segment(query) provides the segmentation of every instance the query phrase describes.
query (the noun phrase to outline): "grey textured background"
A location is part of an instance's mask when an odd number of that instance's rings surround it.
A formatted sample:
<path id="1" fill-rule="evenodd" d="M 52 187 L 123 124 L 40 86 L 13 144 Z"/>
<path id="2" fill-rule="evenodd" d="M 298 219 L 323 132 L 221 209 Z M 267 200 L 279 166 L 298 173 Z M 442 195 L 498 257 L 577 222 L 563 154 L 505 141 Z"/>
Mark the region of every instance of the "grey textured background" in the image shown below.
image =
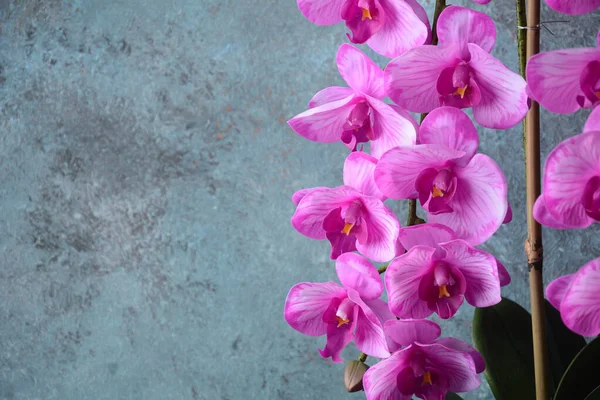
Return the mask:
<path id="1" fill-rule="evenodd" d="M 282 304 L 290 286 L 301 281 L 326 281 L 334 278 L 333 264 L 328 258 L 328 244 L 301 237 L 288 223 L 294 209 L 289 196 L 304 186 L 339 185 L 346 150 L 341 144 L 327 145 L 311 143 L 294 134 L 284 122 L 304 109 L 312 94 L 327 86 L 343 84 L 333 61 L 338 45 L 346 40 L 344 26 L 316 27 L 303 18 L 292 0 L 0 0 L 0 399 L 362 399 L 364 394 L 345 395 L 341 380 L 343 367 L 321 359 L 316 350 L 325 340 L 304 337 L 287 326 L 282 317 Z M 498 256 L 512 273 L 513 283 L 503 293 L 528 307 L 527 275 L 522 248 L 524 237 L 524 183 L 520 129 L 503 132 L 481 129 L 481 150 L 499 161 L 509 178 L 514 217 L 484 247 Z M 547 280 L 577 267 L 600 254 L 599 228 L 581 231 L 545 233 Z M 569 19 L 571 23 L 550 25 L 556 36 L 544 32 L 544 49 L 594 45 L 599 13 Z M 464 0 L 463 4 L 487 11 L 497 20 L 498 41 L 494 54 L 515 70 L 516 65 L 513 0 L 494 0 L 485 8 Z M 587 113 L 570 116 L 543 115 L 544 155 L 562 138 L 580 131 Z M 446 334 L 468 339 L 472 309 L 465 305 L 454 320 L 442 324 Z M 392 207 L 405 219 L 405 204 L 391 202 Z M 468 398 L 489 398 L 486 386 Z M 544 9 L 544 19 L 565 19 Z M 345 357 L 356 356 L 355 350 L 346 350 Z M 431 0 L 424 5 L 432 13 Z"/>

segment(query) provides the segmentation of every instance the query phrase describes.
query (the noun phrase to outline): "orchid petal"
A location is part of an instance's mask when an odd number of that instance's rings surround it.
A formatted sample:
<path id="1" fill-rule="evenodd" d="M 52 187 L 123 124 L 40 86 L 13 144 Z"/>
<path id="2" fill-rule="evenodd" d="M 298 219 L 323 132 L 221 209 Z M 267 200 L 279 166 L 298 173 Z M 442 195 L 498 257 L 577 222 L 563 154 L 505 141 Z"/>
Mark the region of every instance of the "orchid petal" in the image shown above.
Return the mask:
<path id="1" fill-rule="evenodd" d="M 419 144 L 440 144 L 456 150 L 464 151 L 465 155 L 461 159 L 455 161 L 460 165 L 466 165 L 477 151 L 479 140 L 477 130 L 467 115 L 459 109 L 452 107 L 440 107 L 430 112 L 423 121 L 419 130 Z"/>
<path id="2" fill-rule="evenodd" d="M 453 230 L 441 224 L 429 223 L 400 228 L 399 238 L 400 242 L 405 249 L 409 250 L 416 245 L 420 245 L 435 248 L 440 243 L 456 239 L 456 236 Z"/>
<path id="3" fill-rule="evenodd" d="M 472 358 L 476 369 L 476 373 L 482 373 L 485 369 L 485 362 L 483 358 L 479 352 L 475 348 L 468 344 L 458 339 L 450 337 L 445 337 L 447 338 L 442 338 L 436 341 L 436 343 L 452 349 L 460 351 L 464 353 L 468 353 Z"/>
<path id="4" fill-rule="evenodd" d="M 318 25 L 331 25 L 342 21 L 341 13 L 341 9 L 345 1 L 346 0 L 297 0 L 298 7 L 304 16 L 310 21 Z"/>
<path id="5" fill-rule="evenodd" d="M 375 313 L 366 305 L 357 292 L 352 289 L 348 289 L 348 295 L 349 299 L 358 305 L 359 309 L 356 324 L 356 329 L 354 335 L 354 341 L 358 349 L 370 356 L 381 358 L 385 358 L 390 355 L 385 338 L 383 327 Z"/>
<path id="6" fill-rule="evenodd" d="M 399 390 L 397 384 L 397 377 L 403 369 L 408 366 L 408 358 L 410 351 L 403 350 L 393 353 L 390 357 L 383 360 L 368 369 L 363 377 L 363 381 L 364 389 L 366 394 L 367 400 L 411 400 L 412 395 L 403 395 Z"/>
<path id="7" fill-rule="evenodd" d="M 375 169 L 375 181 L 378 187 L 383 194 L 391 198 L 396 199 L 417 198 L 418 195 L 415 189 L 415 183 L 417 178 L 422 171 L 428 168 L 439 168 L 445 165 L 449 161 L 458 159 L 463 157 L 465 152 L 451 149 L 441 145 L 428 145 L 417 145 L 413 147 L 397 147 L 388 151 L 382 156 Z"/>
<path id="8" fill-rule="evenodd" d="M 530 96 L 551 112 L 564 114 L 574 112 L 580 108 L 577 98 L 582 92 L 580 85 L 580 75 L 587 64 L 592 61 L 600 59 L 600 49 L 594 48 L 576 48 L 539 53 L 531 57 L 527 63 L 526 74 Z"/>
<path id="9" fill-rule="evenodd" d="M 600 107 L 596 107 L 591 113 L 588 117 L 584 127 L 583 132 L 594 131 L 600 131 Z"/>
<path id="10" fill-rule="evenodd" d="M 393 60 L 387 66 L 384 73 L 386 93 L 395 103 L 409 111 L 423 113 L 430 112 L 440 105 L 439 96 L 437 89 L 437 81 L 440 74 L 445 68 L 452 67 L 457 63 L 456 55 L 453 49 L 429 45 L 425 45 L 413 49 Z"/>
<path id="11" fill-rule="evenodd" d="M 374 136 L 370 146 L 371 153 L 374 157 L 379 158 L 387 151 L 392 148 L 400 146 L 411 146 L 416 143 L 417 129 L 415 129 L 414 120 L 412 117 L 408 118 L 391 105 L 385 103 L 379 100 L 366 96 L 367 100 L 373 111 L 373 134 Z"/>
<path id="12" fill-rule="evenodd" d="M 364 300 L 365 304 L 372 310 L 379 320 L 382 326 L 384 325 L 386 321 L 391 320 L 396 320 L 396 318 L 390 310 L 388 304 L 384 301 L 380 299 L 372 299 L 370 300 Z"/>
<path id="13" fill-rule="evenodd" d="M 488 156 L 481 154 L 476 154 L 465 168 L 456 168 L 455 172 L 458 178 L 457 188 L 451 203 L 454 212 L 445 214 L 428 215 L 429 222 L 439 223 L 453 229 L 457 236 L 473 245 L 478 245 L 489 239 L 502 223 L 507 209 L 507 183 L 503 173 L 499 166 Z M 376 182 L 378 182 L 376 169 Z M 382 189 L 381 185 L 377 185 Z"/>
<path id="14" fill-rule="evenodd" d="M 313 187 L 315 188 L 310 188 L 302 189 L 296 192 L 292 195 L 292 202 L 293 202 L 296 207 L 304 197 L 307 194 L 317 190 L 330 189 L 326 187 Z"/>
<path id="15" fill-rule="evenodd" d="M 508 285 L 511 281 L 511 277 L 508 271 L 502 263 L 497 259 L 496 258 L 497 271 L 500 284 L 501 287 Z"/>
<path id="16" fill-rule="evenodd" d="M 494 22 L 491 17 L 481 12 L 458 6 L 449 6 L 443 10 L 439 17 L 437 25 L 437 32 L 440 46 L 456 46 L 459 50 L 460 54 L 465 54 L 468 56 L 469 51 L 467 47 L 467 43 L 474 43 L 487 52 L 491 52 L 494 46 L 496 38 L 496 30 Z"/>
<path id="17" fill-rule="evenodd" d="M 422 5 L 417 2 L 419 1 L 413 0 L 405 0 L 406 3 L 411 7 L 413 11 L 426 27 L 428 32 L 426 40 L 423 44 L 431 44 L 432 35 L 430 22 L 426 11 Z"/>
<path id="18" fill-rule="evenodd" d="M 346 290 L 338 284 L 332 282 L 322 283 L 311 283 L 305 282 L 298 284 L 291 288 L 285 302 L 284 311 L 284 317 L 287 323 L 294 329 L 306 335 L 313 336 L 320 336 L 325 334 L 327 330 L 327 323 L 324 322 L 322 317 L 334 298 L 341 299 L 346 297 Z"/>
<path id="19" fill-rule="evenodd" d="M 403 347 L 409 346 L 416 342 L 426 344 L 433 343 L 441 334 L 441 329 L 439 325 L 433 321 L 421 319 L 412 319 L 398 320 L 394 319 L 385 322 L 384 326 L 384 330 L 387 336 L 396 344 Z"/>
<path id="20" fill-rule="evenodd" d="M 363 197 L 362 202 L 366 210 L 363 217 L 367 233 L 364 239 L 360 236 L 357 237 L 356 248 L 365 256 L 375 261 L 382 262 L 391 260 L 395 255 L 396 243 L 400 226 L 396 215 L 384 204 L 379 199 L 372 197 Z"/>
<path id="21" fill-rule="evenodd" d="M 421 279 L 429 270 L 435 249 L 423 246 L 414 246 L 406 254 L 396 257 L 388 266 L 385 276 L 385 285 L 388 292 L 388 301 L 390 309 L 395 315 L 401 318 L 425 318 L 433 313 L 428 307 L 427 302 L 422 301 L 419 296 L 419 287 Z"/>
<path id="22" fill-rule="evenodd" d="M 336 271 L 342 285 L 347 288 L 351 288 L 357 291 L 361 298 L 366 299 L 375 299 L 382 295 L 383 289 L 383 284 L 380 276 L 376 268 L 366 258 L 354 253 L 344 253 L 339 256 L 336 261 Z"/>
<path id="23" fill-rule="evenodd" d="M 332 87 L 328 87 L 316 93 L 311 100 L 308 105 L 309 109 L 324 105 L 333 102 L 344 99 L 354 94 L 354 92 L 351 88 L 334 86 Z"/>
<path id="24" fill-rule="evenodd" d="M 541 224 L 547 227 L 555 229 L 570 229 L 580 227 L 576 225 L 574 226 L 566 223 L 553 216 L 548 209 L 544 197 L 543 192 L 538 198 L 534 204 L 533 213 L 534 219 Z"/>
<path id="25" fill-rule="evenodd" d="M 600 332 L 600 299 L 598 295 L 598 289 L 600 286 L 600 259 L 595 259 L 582 267 L 575 275 L 560 305 L 560 310 L 563 321 L 568 328 L 577 333 L 584 336 L 597 336 Z"/>
<path id="26" fill-rule="evenodd" d="M 473 359 L 470 354 L 452 349 L 440 344 L 435 343 L 426 345 L 419 345 L 420 350 L 425 354 L 429 365 L 439 371 L 443 371 L 444 375 L 448 380 L 448 390 L 455 392 L 464 392 L 472 390 L 478 387 L 481 382 L 476 373 L 476 368 Z"/>
<path id="27" fill-rule="evenodd" d="M 377 159 L 370 155 L 363 152 L 357 151 L 349 154 L 344 163 L 343 176 L 344 185 L 353 187 L 363 194 L 369 196 L 377 197 L 383 201 L 387 198 L 380 192 L 375 183 L 374 176 L 375 167 L 377 163 Z"/>
<path id="28" fill-rule="evenodd" d="M 366 55 L 356 48 L 348 44 L 342 44 L 338 50 L 336 59 L 339 71 L 341 76 L 352 89 L 357 92 L 366 94 L 377 99 L 382 99 L 385 97 L 384 84 L 384 75 L 383 70 Z"/>
<path id="29" fill-rule="evenodd" d="M 568 274 L 560 277 L 554 280 L 547 286 L 546 291 L 546 296 L 548 300 L 557 310 L 561 310 L 561 304 L 568 290 L 571 283 L 575 277 L 575 274 Z"/>
<path id="30" fill-rule="evenodd" d="M 357 323 L 355 322 L 351 324 L 345 324 L 339 327 L 335 324 L 327 324 L 327 333 L 326 346 L 322 349 L 317 350 L 323 358 L 327 358 L 331 357 L 334 363 L 338 363 L 343 361 L 340 355 L 343 348 L 353 340 L 353 329 Z M 355 321 L 359 312 L 358 308 L 355 308 L 353 321 Z"/>
<path id="31" fill-rule="evenodd" d="M 599 8 L 600 8 L 600 0 L 546 0 L 547 5 L 554 10 L 565 14 L 574 15 L 579 15 L 591 12 Z"/>
<path id="32" fill-rule="evenodd" d="M 481 101 L 473 109 L 474 118 L 482 126 L 495 129 L 507 129 L 522 121 L 529 109 L 525 80 L 518 74 L 508 69 L 503 63 L 475 44 L 469 42 L 468 47 L 471 54 L 469 65 L 475 73 L 475 78 L 481 93 Z"/>

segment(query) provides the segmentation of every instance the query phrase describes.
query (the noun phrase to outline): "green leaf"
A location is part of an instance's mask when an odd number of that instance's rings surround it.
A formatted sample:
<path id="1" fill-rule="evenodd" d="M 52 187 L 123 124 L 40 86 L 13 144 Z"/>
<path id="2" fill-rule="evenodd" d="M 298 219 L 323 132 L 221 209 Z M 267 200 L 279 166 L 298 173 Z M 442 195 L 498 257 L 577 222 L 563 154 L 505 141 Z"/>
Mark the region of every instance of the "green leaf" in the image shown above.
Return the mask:
<path id="1" fill-rule="evenodd" d="M 586 346 L 586 342 L 584 338 L 568 329 L 564 324 L 559 312 L 546 300 L 545 303 L 545 310 L 548 323 L 547 336 L 550 355 L 550 360 L 555 380 L 555 382 L 559 382 L 562 376 L 575 356 Z"/>
<path id="2" fill-rule="evenodd" d="M 458 394 L 452 392 L 448 392 L 445 397 L 445 400 L 462 400 L 462 396 L 461 398 Z"/>
<path id="3" fill-rule="evenodd" d="M 474 346 L 482 355 L 486 363 L 485 375 L 496 400 L 529 400 L 536 399 L 534 373 L 531 316 L 524 308 L 509 299 L 503 298 L 501 302 L 494 306 L 485 308 L 477 308 L 474 313 L 472 334 Z"/>
<path id="4" fill-rule="evenodd" d="M 585 400 L 600 400 L 600 386 L 598 386 L 595 390 L 586 397 Z"/>
<path id="5" fill-rule="evenodd" d="M 600 348 L 600 339 L 596 338 L 580 351 L 571 363 L 562 378 L 555 394 L 554 400 L 563 400 L 584 399 L 593 392 L 600 386 Z"/>

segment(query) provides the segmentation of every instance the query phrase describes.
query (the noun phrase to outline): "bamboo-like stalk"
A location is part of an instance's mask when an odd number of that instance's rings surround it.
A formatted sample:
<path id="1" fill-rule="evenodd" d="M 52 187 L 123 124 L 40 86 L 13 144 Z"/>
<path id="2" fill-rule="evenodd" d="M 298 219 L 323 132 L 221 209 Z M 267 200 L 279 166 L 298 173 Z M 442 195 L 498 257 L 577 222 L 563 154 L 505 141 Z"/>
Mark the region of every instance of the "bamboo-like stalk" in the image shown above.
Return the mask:
<path id="1" fill-rule="evenodd" d="M 532 101 L 531 106 L 525 120 L 525 147 L 527 210 L 527 223 L 528 233 L 525 245 L 529 272 L 530 300 L 531 304 L 536 396 L 537 400 L 550 400 L 549 362 L 546 335 L 546 325 L 542 274 L 543 260 L 542 231 L 541 226 L 533 217 L 533 210 L 534 204 L 541 191 L 540 152 L 540 130 L 539 107 L 538 102 Z M 526 47 L 526 61 L 539 52 L 540 42 L 540 0 L 527 0 L 527 26 L 519 29 L 527 32 L 526 43 L 519 42 L 520 56 L 522 53 L 522 46 Z M 524 0 L 517 0 L 517 19 L 521 20 L 524 10 Z M 521 74 L 523 75 L 525 64 L 521 58 L 520 63 Z M 521 32 L 517 36 L 522 37 Z"/>

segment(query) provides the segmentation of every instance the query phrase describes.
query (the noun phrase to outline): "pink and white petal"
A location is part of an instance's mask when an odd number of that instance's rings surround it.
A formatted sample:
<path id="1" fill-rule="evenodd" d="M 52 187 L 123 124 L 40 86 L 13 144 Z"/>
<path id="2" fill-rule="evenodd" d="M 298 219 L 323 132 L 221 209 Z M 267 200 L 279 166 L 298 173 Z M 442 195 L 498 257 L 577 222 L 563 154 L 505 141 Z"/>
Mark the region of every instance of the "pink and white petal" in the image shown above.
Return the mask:
<path id="1" fill-rule="evenodd" d="M 491 17 L 481 12 L 458 6 L 451 6 L 444 9 L 440 15 L 438 20 L 437 29 L 439 45 L 444 46 L 454 46 L 458 48 L 461 54 L 468 53 L 467 43 L 472 43 L 476 44 L 486 52 L 491 52 L 494 46 L 496 38 L 496 30 L 494 22 Z"/>
<path id="2" fill-rule="evenodd" d="M 310 21 L 318 25 L 330 25 L 338 23 L 342 21 L 341 10 L 345 0 L 297 0 L 298 7 L 304 16 Z"/>
<path id="3" fill-rule="evenodd" d="M 336 261 L 336 271 L 342 285 L 347 288 L 351 288 L 357 291 L 361 298 L 366 299 L 375 299 L 382 295 L 383 289 L 383 284 L 380 276 L 377 270 L 370 261 L 355 253 L 344 253 L 339 256 Z"/>
<path id="4" fill-rule="evenodd" d="M 495 257 L 484 251 L 473 247 L 463 240 L 455 240 L 448 242 L 437 245 L 447 253 L 444 261 L 459 269 L 466 281 L 467 287 L 465 294 L 465 299 L 472 305 L 476 307 L 488 307 L 496 304 L 501 301 L 501 292 L 497 266 Z"/>
<path id="5" fill-rule="evenodd" d="M 322 349 L 317 350 L 323 358 L 331 358 L 334 363 L 341 363 L 343 360 L 340 356 L 342 349 L 351 342 L 353 338 L 353 329 L 356 324 L 355 322 L 351 324 L 345 324 L 339 327 L 335 324 L 328 324 L 327 329 L 326 346 Z M 353 321 L 356 321 L 356 317 L 358 314 L 358 307 L 355 308 Z"/>
<path id="6" fill-rule="evenodd" d="M 440 243 L 456 239 L 456 236 L 453 230 L 444 225 L 432 223 L 426 223 L 402 228 L 400 229 L 399 240 L 403 247 L 408 250 L 417 245 L 421 245 L 434 248 Z"/>
<path id="7" fill-rule="evenodd" d="M 588 337 L 600 334 L 600 296 L 598 296 L 598 289 L 600 286 L 600 257 L 584 265 L 575 275 L 560 305 L 560 310 L 563 321 L 568 328 L 575 332 Z"/>
<path id="8" fill-rule="evenodd" d="M 345 98 L 321 105 L 307 110 L 288 121 L 289 126 L 298 134 L 312 141 L 327 143 L 337 142 L 341 140 L 341 135 L 344 130 L 344 125 L 356 101 L 360 101 L 353 94 Z"/>
<path id="9" fill-rule="evenodd" d="M 584 127 L 583 132 L 594 131 L 600 131 L 600 106 L 596 106 L 593 110 L 590 115 L 589 115 Z"/>
<path id="10" fill-rule="evenodd" d="M 483 358 L 479 352 L 473 347 L 467 343 L 455 338 L 449 337 L 445 337 L 447 338 L 442 338 L 436 341 L 436 343 L 452 349 L 460 351 L 464 353 L 468 353 L 472 358 L 476 369 L 476 373 L 482 373 L 485 369 L 485 362 Z"/>
<path id="11" fill-rule="evenodd" d="M 564 114 L 574 112 L 580 108 L 577 98 L 582 92 L 580 85 L 580 77 L 583 70 L 589 62 L 600 59 L 600 49 L 594 48 L 574 48 L 540 53 L 533 56 L 527 63 L 526 74 L 530 96 L 551 112 Z"/>
<path id="12" fill-rule="evenodd" d="M 600 174 L 600 132 L 593 131 L 580 134 L 572 137 L 558 144 L 547 157 L 544 169 L 543 184 L 544 192 L 543 196 L 547 210 L 554 217 L 566 225 L 583 228 L 589 226 L 593 220 L 587 214 L 585 209 L 581 203 L 581 198 L 588 180 L 592 177 Z"/>
<path id="13" fill-rule="evenodd" d="M 387 336 L 397 344 L 403 347 L 409 346 L 416 342 L 424 344 L 433 343 L 441 334 L 441 329 L 439 325 L 433 321 L 422 319 L 412 319 L 398 320 L 394 319 L 385 322 L 384 326 L 384 330 Z"/>
<path id="14" fill-rule="evenodd" d="M 343 186 L 326 190 L 315 190 L 305 195 L 300 202 L 294 214 L 291 219 L 291 223 L 296 230 L 307 237 L 318 240 L 322 240 L 326 238 L 326 233 L 322 226 L 325 218 L 331 211 L 349 202 L 356 200 L 360 195 L 356 190 L 350 187 Z"/>
<path id="15" fill-rule="evenodd" d="M 296 207 L 304 197 L 307 194 L 317 190 L 327 190 L 331 188 L 323 187 L 313 187 L 315 188 L 310 188 L 302 189 L 296 192 L 292 195 L 292 202 L 293 202 Z"/>
<path id="16" fill-rule="evenodd" d="M 425 45 L 413 49 L 393 60 L 386 67 L 384 72 L 386 93 L 395 103 L 408 111 L 422 113 L 430 112 L 440 105 L 439 95 L 437 89 L 437 81 L 439 76 L 444 69 L 456 65 L 457 61 L 457 55 L 453 49 L 429 45 Z"/>
<path id="17" fill-rule="evenodd" d="M 488 156 L 481 154 L 476 154 L 465 168 L 456 168 L 455 172 L 458 178 L 457 188 L 454 197 L 451 202 L 451 207 L 455 210 L 451 213 L 428 215 L 428 221 L 441 224 L 453 229 L 457 236 L 473 245 L 478 245 L 489 239 L 502 223 L 507 209 L 507 184 L 505 176 L 499 166 Z"/>
<path id="18" fill-rule="evenodd" d="M 435 145 L 427 144 L 425 145 L 418 145 L 411 147 L 396 147 L 386 152 L 380 159 L 375 169 L 375 181 L 380 191 L 385 195 L 393 199 L 398 199 L 417 198 L 418 195 L 415 188 L 415 183 L 417 178 L 422 171 L 428 168 L 439 168 L 446 164 L 449 160 L 455 160 L 463 157 L 465 152 L 451 149 L 441 145 Z"/>
<path id="19" fill-rule="evenodd" d="M 560 277 L 552 281 L 546 288 L 546 296 L 548 300 L 557 310 L 561 310 L 561 304 L 568 290 L 571 283 L 575 277 L 575 274 L 568 274 Z"/>
<path id="20" fill-rule="evenodd" d="M 464 151 L 465 155 L 462 159 L 455 161 L 460 165 L 466 165 L 477 151 L 479 140 L 477 130 L 467 115 L 462 110 L 452 107 L 440 107 L 430 112 L 423 121 L 419 130 L 419 144 L 440 144 L 456 150 Z"/>
<path id="21" fill-rule="evenodd" d="M 324 105 L 328 103 L 334 102 L 348 97 L 354 94 L 354 92 L 351 88 L 345 87 L 339 87 L 335 86 L 333 87 L 328 87 L 316 93 L 310 101 L 308 105 L 309 109 Z"/>
<path id="22" fill-rule="evenodd" d="M 512 210 L 512 208 L 509 201 L 507 211 L 505 217 L 503 221 L 503 224 L 506 224 L 511 222 L 513 217 Z"/>
<path id="23" fill-rule="evenodd" d="M 471 54 L 469 65 L 475 73 L 475 81 L 479 86 L 481 97 L 480 103 L 473 107 L 474 118 L 482 126 L 494 129 L 508 129 L 522 121 L 529 109 L 526 88 L 527 84 L 521 76 L 507 68 L 503 63 L 475 44 L 469 42 L 468 47 Z"/>
<path id="24" fill-rule="evenodd" d="M 357 151 L 349 154 L 345 161 L 343 171 L 343 177 L 344 185 L 353 187 L 364 195 L 376 197 L 383 201 L 386 197 L 379 190 L 375 183 L 374 176 L 374 170 L 378 160 L 374 157 L 361 151 Z"/>
<path id="25" fill-rule="evenodd" d="M 421 300 L 418 293 L 421 279 L 431 268 L 432 257 L 436 249 L 424 246 L 414 246 L 406 254 L 396 257 L 388 266 L 385 276 L 385 284 L 388 294 L 388 303 L 391 311 L 397 316 L 401 318 L 414 318 L 416 319 L 428 317 L 432 312 L 428 307 L 426 302 Z"/>
<path id="26" fill-rule="evenodd" d="M 600 0 L 546 0 L 548 6 L 554 10 L 565 14 L 574 15 L 579 15 L 591 12 L 599 8 L 600 8 Z"/>
<path id="27" fill-rule="evenodd" d="M 359 306 L 359 310 L 355 326 L 354 341 L 358 349 L 370 356 L 381 358 L 389 357 L 390 354 L 388 349 L 382 324 L 376 315 L 361 298 L 361 296 L 354 289 L 348 289 L 348 298 Z"/>
<path id="28" fill-rule="evenodd" d="M 541 224 L 547 227 L 555 229 L 570 229 L 577 228 L 583 226 L 575 226 L 567 224 L 551 214 L 546 205 L 543 192 L 535 202 L 533 210 L 533 215 L 535 220 Z M 593 221 L 590 217 L 589 224 L 584 227 L 586 227 L 593 223 Z"/>
<path id="29" fill-rule="evenodd" d="M 366 240 L 359 236 L 356 243 L 356 247 L 361 254 L 375 261 L 384 262 L 388 261 L 395 257 L 396 243 L 400 226 L 396 215 L 380 200 L 376 198 L 363 196 L 361 200 L 366 211 L 363 215 L 364 230 L 366 228 Z"/>
<path id="30" fill-rule="evenodd" d="M 379 158 L 387 151 L 392 148 L 400 146 L 412 146 L 416 143 L 417 131 L 414 126 L 413 119 L 406 118 L 390 105 L 366 95 L 367 100 L 373 111 L 373 133 L 374 137 L 371 141 L 371 153 L 374 157 Z"/>
<path id="31" fill-rule="evenodd" d="M 296 285 L 290 289 L 285 302 L 284 311 L 284 317 L 287 323 L 294 329 L 306 335 L 313 336 L 320 336 L 326 334 L 327 328 L 327 323 L 323 321 L 323 315 L 329 306 L 332 299 L 337 298 L 341 299 L 346 297 L 346 291 L 343 287 L 336 283 L 331 282 L 321 283 L 312 283 L 304 282 Z"/>
<path id="32" fill-rule="evenodd" d="M 435 343 L 426 345 L 419 345 L 420 350 L 425 354 L 427 362 L 426 368 L 430 368 L 438 371 L 442 371 L 448 380 L 448 387 L 449 391 L 458 392 L 466 392 L 475 389 L 480 385 L 481 381 L 477 375 L 474 361 L 470 354 L 452 349 L 440 344 Z"/>
<path id="33" fill-rule="evenodd" d="M 427 38 L 423 44 L 430 44 L 432 38 L 431 25 L 426 11 L 422 5 L 416 0 L 405 0 L 406 3 L 411 7 L 413 11 L 417 16 L 425 25 L 428 33 Z"/>
<path id="34" fill-rule="evenodd" d="M 382 69 L 366 55 L 361 51 L 354 47 L 348 44 L 342 44 L 338 50 L 336 60 L 340 74 L 349 86 L 356 92 L 363 93 L 378 99 L 382 99 L 385 97 L 384 84 L 384 74 Z"/>
<path id="35" fill-rule="evenodd" d="M 402 350 L 392 354 L 391 356 L 381 361 L 368 369 L 363 377 L 363 384 L 367 400 L 411 400 L 412 395 L 404 395 L 399 391 L 397 383 L 397 378 L 401 371 L 408 366 L 408 357 L 411 351 Z"/>
<path id="36" fill-rule="evenodd" d="M 396 318 L 393 314 L 389 309 L 388 303 L 380 299 L 372 299 L 370 300 L 364 300 L 365 304 L 373 311 L 379 320 L 382 326 L 384 325 L 386 321 L 391 320 L 396 320 Z"/>
<path id="37" fill-rule="evenodd" d="M 508 271 L 502 263 L 497 259 L 496 258 L 497 271 L 499 279 L 500 285 L 501 287 L 506 286 L 511 283 L 511 278 L 509 273 Z"/>
<path id="38" fill-rule="evenodd" d="M 383 1 L 380 3 L 385 13 L 385 22 L 381 28 L 366 42 L 375 52 L 390 58 L 398 57 L 407 51 L 425 43 L 428 37 L 428 28 L 414 11 L 409 4 L 401 0 L 395 1 Z"/>
<path id="39" fill-rule="evenodd" d="M 417 132 L 417 136 L 418 138 L 419 124 L 412 114 L 411 114 L 407 111 L 401 107 L 395 104 L 389 104 L 396 112 L 411 123 L 415 129 L 415 132 Z"/>

